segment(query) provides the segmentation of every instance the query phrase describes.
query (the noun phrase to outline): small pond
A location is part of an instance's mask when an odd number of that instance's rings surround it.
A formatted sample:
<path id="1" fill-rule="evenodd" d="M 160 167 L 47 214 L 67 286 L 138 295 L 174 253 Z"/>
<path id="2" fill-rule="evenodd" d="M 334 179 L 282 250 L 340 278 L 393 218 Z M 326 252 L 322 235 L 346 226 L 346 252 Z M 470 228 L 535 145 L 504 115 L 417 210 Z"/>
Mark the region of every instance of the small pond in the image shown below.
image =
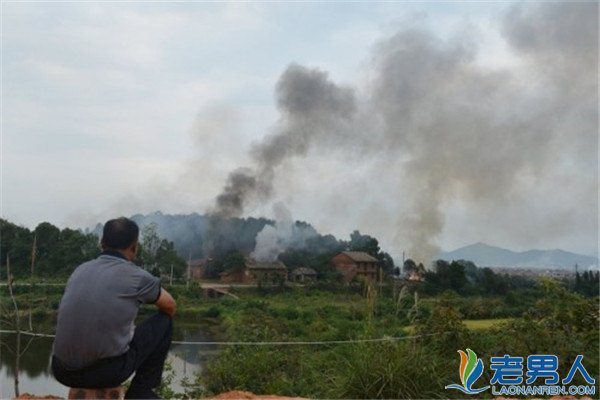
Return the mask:
<path id="1" fill-rule="evenodd" d="M 19 362 L 19 385 L 20 393 L 28 393 L 38 395 L 53 395 L 67 397 L 68 388 L 60 384 L 53 378 L 50 368 L 50 361 L 53 339 L 46 337 L 34 337 L 21 335 L 21 350 L 27 349 L 21 356 Z M 168 358 L 175 374 L 171 387 L 176 392 L 184 392 L 180 381 L 185 377 L 191 382 L 210 358 L 218 354 L 219 350 L 216 346 L 204 345 L 172 344 Z M 16 358 L 14 354 L 16 347 L 17 335 L 12 333 L 0 333 L 0 398 L 4 399 L 14 397 L 15 389 L 15 374 Z M 173 340 L 194 342 L 215 340 L 215 325 L 207 321 L 201 322 L 195 322 L 176 320 Z M 48 332 L 46 328 L 38 332 Z"/>

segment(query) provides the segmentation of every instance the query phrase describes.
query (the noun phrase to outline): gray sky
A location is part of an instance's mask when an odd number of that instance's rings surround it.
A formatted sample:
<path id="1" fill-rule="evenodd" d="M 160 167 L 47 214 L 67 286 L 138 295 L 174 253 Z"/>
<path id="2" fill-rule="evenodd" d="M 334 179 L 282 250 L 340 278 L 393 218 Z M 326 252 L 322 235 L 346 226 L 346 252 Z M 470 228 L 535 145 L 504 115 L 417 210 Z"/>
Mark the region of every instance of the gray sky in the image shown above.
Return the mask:
<path id="1" fill-rule="evenodd" d="M 325 140 L 276 167 L 272 198 L 246 207 L 246 215 L 273 217 L 272 203 L 284 202 L 294 218 L 311 222 L 321 232 L 344 237 L 355 228 L 378 237 L 386 249 L 396 255 L 409 248 L 415 206 L 434 196 L 433 210 L 439 212 L 440 229 L 430 233 L 432 243 L 446 250 L 479 241 L 519 250 L 531 248 L 557 248 L 590 254 L 598 253 L 598 175 L 597 96 L 597 56 L 597 7 L 591 6 L 596 35 L 587 38 L 590 11 L 569 13 L 573 18 L 554 28 L 564 9 L 531 3 L 519 8 L 510 3 L 409 3 L 286 4 L 262 3 L 2 3 L 2 217 L 31 228 L 45 220 L 61 226 L 84 227 L 117 215 L 159 210 L 171 213 L 204 212 L 212 207 L 231 170 L 254 163 L 249 150 L 271 132 L 283 118 L 277 106 L 275 87 L 292 62 L 327 74 L 327 79 L 354 92 L 359 110 L 377 107 L 386 95 L 376 86 L 392 48 L 417 42 L 398 33 L 416 29 L 439 44 L 417 53 L 428 66 L 435 57 L 451 66 L 458 90 L 449 95 L 436 85 L 423 108 L 417 108 L 411 96 L 411 120 L 424 113 L 451 113 L 459 116 L 464 95 L 467 120 L 474 106 L 482 103 L 484 122 L 496 108 L 498 119 L 512 119 L 482 128 L 472 122 L 466 143 L 476 143 L 485 129 L 495 141 L 483 140 L 482 145 L 499 147 L 476 160 L 472 151 L 461 157 L 463 145 L 434 143 L 440 136 L 402 134 L 403 145 L 390 145 L 387 128 L 374 128 L 378 124 L 405 124 L 379 109 L 381 120 L 362 118 L 361 135 L 350 135 L 333 145 Z M 436 183 L 435 196 L 426 189 L 416 189 L 423 180 Z M 455 119 L 426 120 L 453 128 L 460 127 Z M 404 74 L 411 64 L 401 61 L 402 68 L 385 79 Z M 433 66 L 432 78 L 440 77 L 440 66 Z M 448 153 L 457 155 L 451 162 L 441 161 Z M 425 76 L 416 63 L 415 76 Z M 501 143 L 515 143 L 515 152 Z M 589 79 L 590 59 L 595 75 Z M 410 79 L 395 83 L 405 88 Z M 414 126 L 406 126 L 406 132 L 417 132 Z M 493 95 L 486 99 L 486 84 Z"/>

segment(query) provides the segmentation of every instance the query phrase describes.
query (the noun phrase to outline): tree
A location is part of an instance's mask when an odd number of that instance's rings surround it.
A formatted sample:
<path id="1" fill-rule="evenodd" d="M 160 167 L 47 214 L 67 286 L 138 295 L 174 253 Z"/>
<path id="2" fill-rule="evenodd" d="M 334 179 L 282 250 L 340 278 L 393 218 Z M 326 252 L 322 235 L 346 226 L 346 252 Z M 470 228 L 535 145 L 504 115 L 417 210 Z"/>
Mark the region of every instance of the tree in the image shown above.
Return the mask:
<path id="1" fill-rule="evenodd" d="M 395 265 L 392 257 L 386 252 L 381 252 L 375 257 L 377 258 L 382 269 L 384 273 L 388 274 L 392 274 L 395 267 Z"/>
<path id="2" fill-rule="evenodd" d="M 158 227 L 156 223 L 150 223 L 142 228 L 140 247 L 140 253 L 138 257 L 144 266 L 149 269 L 157 267 L 157 255 L 161 242 L 157 232 Z"/>
<path id="3" fill-rule="evenodd" d="M 403 271 L 405 274 L 409 274 L 412 272 L 416 272 L 417 270 L 417 266 L 415 262 L 411 259 L 410 258 L 406 259 L 403 265 Z"/>
<path id="4" fill-rule="evenodd" d="M 227 271 L 237 271 L 245 267 L 245 259 L 242 253 L 238 251 L 234 250 L 229 252 L 223 256 L 213 260 L 212 262 L 208 262 L 206 266 L 205 273 L 206 278 L 218 278 L 220 273 Z"/>
<path id="5" fill-rule="evenodd" d="M 168 272 L 173 271 L 173 275 L 176 279 L 180 279 L 183 275 L 186 268 L 186 261 L 179 257 L 175 249 L 174 243 L 164 239 L 162 239 L 156 253 L 156 263 L 158 271 Z"/>
<path id="6" fill-rule="evenodd" d="M 0 264 L 3 270 L 6 270 L 6 255 L 10 256 L 12 272 L 15 277 L 23 277 L 29 274 L 29 268 L 32 244 L 33 242 L 33 233 L 27 228 L 18 226 L 4 219 L 0 219 L 0 257 L 1 255 Z"/>
<path id="7" fill-rule="evenodd" d="M 348 243 L 348 247 L 350 251 L 360 251 L 365 252 L 369 254 L 374 257 L 377 257 L 380 251 L 379 243 L 376 239 L 368 235 L 362 235 L 357 229 L 350 234 L 350 240 Z"/>
<path id="8" fill-rule="evenodd" d="M 55 273 L 61 269 L 61 259 L 58 253 L 60 240 L 60 229 L 53 225 L 47 222 L 42 222 L 35 228 L 34 233 L 36 237 L 37 246 L 36 267 L 38 274 L 46 275 L 50 275 Z"/>
<path id="9" fill-rule="evenodd" d="M 154 275 L 157 276 L 166 273 L 170 274 L 172 268 L 174 277 L 178 279 L 182 277 L 186 268 L 186 262 L 176 252 L 174 243 L 166 239 L 159 238 L 158 232 L 159 226 L 155 223 L 150 223 L 142 228 L 140 247 L 138 255 L 138 261 Z"/>
<path id="10" fill-rule="evenodd" d="M 66 228 L 59 233 L 59 242 L 53 252 L 52 259 L 54 264 L 53 268 L 56 273 L 69 274 L 79 265 L 84 262 L 97 256 L 99 252 L 99 242 L 98 237 L 92 234 L 85 234 L 80 231 Z"/>

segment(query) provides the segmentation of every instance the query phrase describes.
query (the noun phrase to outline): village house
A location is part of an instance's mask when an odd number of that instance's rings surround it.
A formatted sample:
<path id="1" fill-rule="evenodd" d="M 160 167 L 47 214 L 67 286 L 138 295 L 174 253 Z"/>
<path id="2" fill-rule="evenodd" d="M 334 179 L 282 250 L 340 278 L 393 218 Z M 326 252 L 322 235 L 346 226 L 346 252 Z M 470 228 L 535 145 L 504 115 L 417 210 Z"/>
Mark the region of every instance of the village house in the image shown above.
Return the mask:
<path id="1" fill-rule="evenodd" d="M 287 268 L 281 261 L 265 262 L 259 262 L 246 257 L 243 265 L 231 269 L 220 274 L 221 280 L 224 283 L 235 283 L 252 284 L 256 283 L 275 284 L 283 283 L 287 281 Z"/>
<path id="2" fill-rule="evenodd" d="M 188 263 L 189 273 L 189 279 L 197 280 L 205 278 L 205 273 L 207 264 L 213 259 L 207 258 L 198 259 L 192 260 Z"/>
<path id="3" fill-rule="evenodd" d="M 255 283 L 255 277 L 251 274 L 249 269 L 244 265 L 237 268 L 233 268 L 223 272 L 219 274 L 221 282 L 226 283 L 251 284 Z"/>
<path id="4" fill-rule="evenodd" d="M 258 282 L 270 284 L 277 284 L 287 282 L 287 275 L 288 271 L 286 266 L 281 261 L 263 262 L 247 259 L 247 267 L 251 274 L 255 277 L 255 281 Z"/>
<path id="5" fill-rule="evenodd" d="M 305 267 L 300 267 L 293 270 L 290 274 L 290 281 L 300 283 L 307 283 L 316 281 L 317 273 L 314 269 Z"/>
<path id="6" fill-rule="evenodd" d="M 331 260 L 332 265 L 342 274 L 344 283 L 348 283 L 356 276 L 361 276 L 372 281 L 376 281 L 379 274 L 379 263 L 377 259 L 365 252 L 348 251 L 344 251 L 333 257 Z"/>

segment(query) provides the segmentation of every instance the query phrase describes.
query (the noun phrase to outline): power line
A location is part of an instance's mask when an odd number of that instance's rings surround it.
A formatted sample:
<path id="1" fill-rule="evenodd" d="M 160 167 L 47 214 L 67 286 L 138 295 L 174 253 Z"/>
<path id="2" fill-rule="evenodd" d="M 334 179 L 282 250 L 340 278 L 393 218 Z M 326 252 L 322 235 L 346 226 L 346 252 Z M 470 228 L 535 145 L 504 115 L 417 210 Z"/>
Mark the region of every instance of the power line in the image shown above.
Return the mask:
<path id="1" fill-rule="evenodd" d="M 448 334 L 453 332 L 444 332 L 442 333 L 435 333 L 397 337 L 393 336 L 385 336 L 381 338 L 365 339 L 336 340 L 324 341 L 255 341 L 251 342 L 239 341 L 172 341 L 172 344 L 209 346 L 213 345 L 220 346 L 276 346 L 299 345 L 320 345 L 343 344 L 368 343 L 389 342 L 407 340 L 424 337 Z M 39 337 L 56 337 L 52 334 L 47 334 L 25 331 L 21 331 L 21 334 Z M 11 330 L 0 330 L 0 333 L 17 333 L 17 331 Z"/>

